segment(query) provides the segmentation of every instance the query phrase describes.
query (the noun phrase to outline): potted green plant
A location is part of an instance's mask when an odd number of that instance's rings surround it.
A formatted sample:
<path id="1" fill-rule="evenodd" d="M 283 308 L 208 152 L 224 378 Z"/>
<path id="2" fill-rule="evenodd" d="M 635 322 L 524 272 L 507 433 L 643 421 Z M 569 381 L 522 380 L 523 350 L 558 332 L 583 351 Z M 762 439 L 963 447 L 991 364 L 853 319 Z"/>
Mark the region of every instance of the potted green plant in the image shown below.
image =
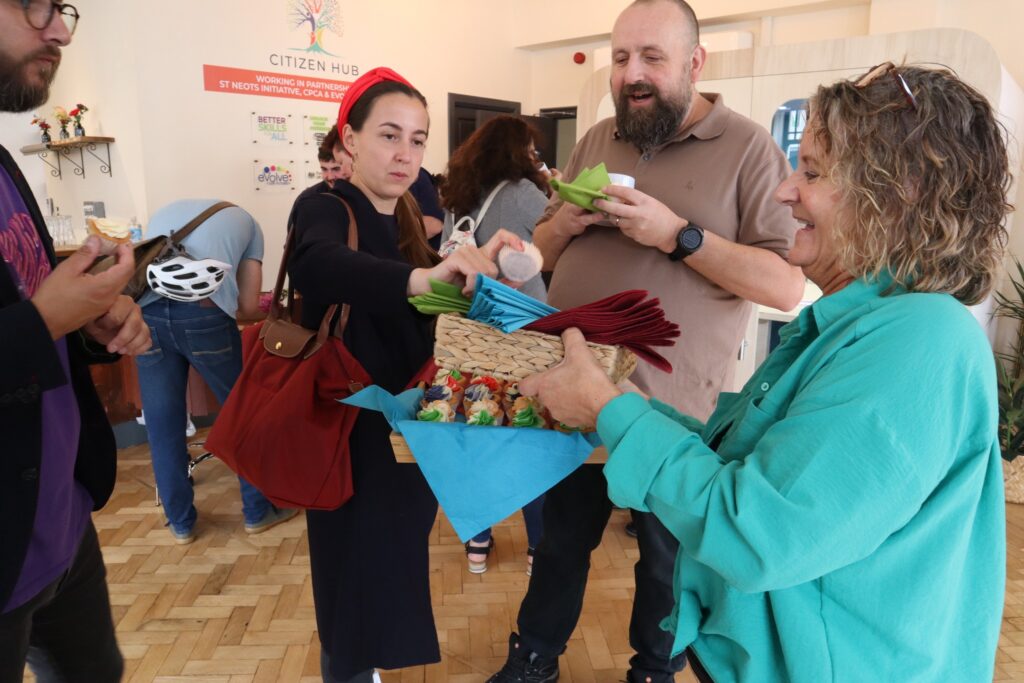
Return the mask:
<path id="1" fill-rule="evenodd" d="M 999 439 L 1003 457 L 1011 462 L 1024 451 L 1024 371 L 1024 303 L 1024 265 L 1015 261 L 1017 278 L 1011 276 L 1010 281 L 1014 291 L 1014 296 L 1007 296 L 999 292 L 995 293 L 996 307 L 993 314 L 1016 322 L 1017 326 L 1015 342 L 1008 353 L 996 353 L 996 360 L 999 395 Z"/>

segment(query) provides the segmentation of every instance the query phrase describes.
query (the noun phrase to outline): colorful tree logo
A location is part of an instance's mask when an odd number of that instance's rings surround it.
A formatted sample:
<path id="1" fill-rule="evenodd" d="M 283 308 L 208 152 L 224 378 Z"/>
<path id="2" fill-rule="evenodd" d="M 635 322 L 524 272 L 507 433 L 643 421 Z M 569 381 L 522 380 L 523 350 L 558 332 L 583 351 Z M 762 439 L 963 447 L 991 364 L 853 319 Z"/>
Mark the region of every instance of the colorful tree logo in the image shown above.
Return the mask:
<path id="1" fill-rule="evenodd" d="M 323 45 L 324 32 L 328 30 L 339 36 L 342 35 L 343 25 L 338 0 L 288 0 L 289 18 L 295 29 L 304 28 L 308 30 L 309 42 L 307 47 L 294 49 L 336 56 L 325 49 Z"/>

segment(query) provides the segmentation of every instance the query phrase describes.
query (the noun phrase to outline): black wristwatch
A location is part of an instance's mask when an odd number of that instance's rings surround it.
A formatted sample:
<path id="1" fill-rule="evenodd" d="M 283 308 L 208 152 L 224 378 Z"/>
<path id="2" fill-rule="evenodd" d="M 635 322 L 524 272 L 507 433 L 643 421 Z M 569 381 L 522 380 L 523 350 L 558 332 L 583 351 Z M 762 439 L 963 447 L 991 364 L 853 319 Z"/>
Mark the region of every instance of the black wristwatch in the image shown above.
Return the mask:
<path id="1" fill-rule="evenodd" d="M 700 249 L 703 244 L 704 238 L 704 229 L 693 223 L 688 223 L 686 227 L 682 228 L 676 236 L 676 247 L 668 256 L 669 260 L 676 261 L 684 259 Z"/>

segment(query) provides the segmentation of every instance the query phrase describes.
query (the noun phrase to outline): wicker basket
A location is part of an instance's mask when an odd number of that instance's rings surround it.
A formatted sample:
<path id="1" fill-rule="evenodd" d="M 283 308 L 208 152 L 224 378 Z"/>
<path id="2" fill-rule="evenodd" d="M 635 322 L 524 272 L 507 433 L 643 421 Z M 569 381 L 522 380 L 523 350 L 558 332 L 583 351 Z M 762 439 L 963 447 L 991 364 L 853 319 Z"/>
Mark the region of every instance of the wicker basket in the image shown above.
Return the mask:
<path id="1" fill-rule="evenodd" d="M 488 325 L 451 314 L 441 314 L 437 320 L 434 354 L 437 365 L 447 369 L 457 369 L 468 374 L 487 374 L 506 380 L 517 381 L 530 375 L 547 369 L 561 361 L 564 355 L 561 337 L 531 331 L 521 330 L 508 334 Z M 588 343 L 589 347 L 612 381 L 617 383 L 631 375 L 636 368 L 637 358 L 630 350 L 621 347 Z"/>
<path id="2" fill-rule="evenodd" d="M 1024 503 L 1024 456 L 1020 456 L 1011 461 L 1002 460 L 1004 479 L 1004 483 L 1005 501 L 1012 503 Z"/>

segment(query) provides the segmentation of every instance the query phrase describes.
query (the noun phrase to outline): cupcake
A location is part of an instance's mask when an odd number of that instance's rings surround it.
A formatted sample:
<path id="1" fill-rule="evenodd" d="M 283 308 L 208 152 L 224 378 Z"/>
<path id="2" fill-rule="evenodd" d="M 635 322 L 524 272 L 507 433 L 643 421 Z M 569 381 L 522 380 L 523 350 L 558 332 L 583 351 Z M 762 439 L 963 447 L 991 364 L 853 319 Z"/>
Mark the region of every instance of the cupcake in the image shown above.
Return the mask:
<path id="1" fill-rule="evenodd" d="M 508 413 L 510 425 L 514 427 L 547 428 L 547 423 L 543 416 L 544 409 L 536 399 L 531 397 L 520 397 L 514 401 L 512 408 Z"/>
<path id="2" fill-rule="evenodd" d="M 433 402 L 440 401 L 448 403 L 453 412 L 457 410 L 458 401 L 455 397 L 451 388 L 446 385 L 433 385 L 425 390 L 423 398 L 420 405 L 425 408 L 429 404 Z"/>
<path id="3" fill-rule="evenodd" d="M 484 383 L 472 384 L 466 388 L 463 399 L 463 407 L 467 417 L 472 404 L 482 401 L 497 401 L 497 395 Z"/>
<path id="4" fill-rule="evenodd" d="M 521 394 L 518 386 L 518 382 L 510 382 L 506 387 L 502 399 L 502 407 L 507 412 L 511 409 L 516 399 L 520 398 Z"/>
<path id="5" fill-rule="evenodd" d="M 473 403 L 466 411 L 467 419 L 466 424 L 470 425 L 491 426 L 501 426 L 504 416 L 496 401 L 492 400 L 481 400 Z"/>
<path id="6" fill-rule="evenodd" d="M 499 395 L 503 388 L 503 383 L 498 379 L 492 376 L 484 375 L 478 375 L 470 381 L 469 386 L 480 384 L 484 385 L 495 395 Z"/>
<path id="7" fill-rule="evenodd" d="M 445 386 L 452 390 L 452 407 L 458 410 L 458 406 L 462 401 L 462 392 L 466 390 L 466 385 L 469 384 L 469 377 L 456 370 L 446 370 L 442 367 L 434 377 L 434 384 Z"/>
<path id="8" fill-rule="evenodd" d="M 441 400 L 429 402 L 422 410 L 417 413 L 417 420 L 429 422 L 440 422 L 444 423 L 453 422 L 455 413 L 451 406 L 448 402 Z"/>
<path id="9" fill-rule="evenodd" d="M 452 389 L 453 394 L 461 398 L 461 394 L 465 389 L 469 383 L 469 377 L 456 369 L 443 369 L 439 369 L 434 379 L 433 384 L 443 384 L 448 386 Z"/>

